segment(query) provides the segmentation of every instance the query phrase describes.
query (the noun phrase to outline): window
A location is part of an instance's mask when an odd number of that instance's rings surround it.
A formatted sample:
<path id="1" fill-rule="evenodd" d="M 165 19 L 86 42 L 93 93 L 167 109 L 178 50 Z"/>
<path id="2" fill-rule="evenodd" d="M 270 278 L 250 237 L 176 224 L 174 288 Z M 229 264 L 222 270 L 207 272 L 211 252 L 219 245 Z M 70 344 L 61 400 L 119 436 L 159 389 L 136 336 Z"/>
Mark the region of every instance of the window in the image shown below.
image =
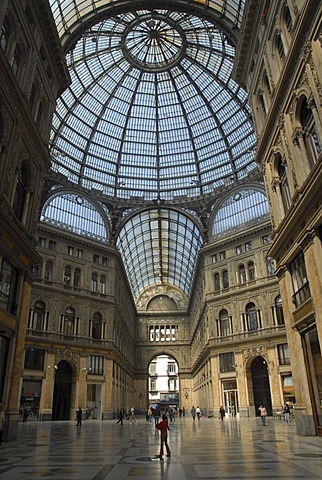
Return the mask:
<path id="1" fill-rule="evenodd" d="M 35 302 L 34 307 L 32 318 L 32 324 L 31 326 L 33 331 L 43 331 L 45 326 L 45 305 L 42 301 L 39 301 Z"/>
<path id="2" fill-rule="evenodd" d="M 14 52 L 11 65 L 13 72 L 15 76 L 18 74 L 22 56 L 20 46 L 17 44 Z"/>
<path id="3" fill-rule="evenodd" d="M 99 356 L 95 356 L 91 355 L 88 360 L 88 373 L 94 375 L 103 375 L 103 371 L 104 357 Z"/>
<path id="4" fill-rule="evenodd" d="M 83 250 L 79 249 L 77 249 L 77 257 L 79 258 L 83 258 Z"/>
<path id="5" fill-rule="evenodd" d="M 286 213 L 291 203 L 291 197 L 290 192 L 287 175 L 284 163 L 280 157 L 280 159 L 278 163 L 278 173 L 280 184 L 280 190 L 284 209 L 284 213 Z"/>
<path id="6" fill-rule="evenodd" d="M 99 255 L 94 254 L 93 257 L 93 262 L 95 263 L 99 263 Z"/>
<path id="7" fill-rule="evenodd" d="M 106 295 L 106 277 L 105 275 L 101 275 L 100 278 L 100 294 L 102 295 Z"/>
<path id="8" fill-rule="evenodd" d="M 10 25 L 7 17 L 5 17 L 3 22 L 0 34 L 0 44 L 3 51 L 6 51 L 8 45 L 10 34 Z"/>
<path id="9" fill-rule="evenodd" d="M 254 281 L 255 279 L 255 266 L 253 261 L 249 261 L 247 265 L 248 275 L 249 282 L 250 281 Z"/>
<path id="10" fill-rule="evenodd" d="M 168 363 L 168 373 L 172 373 L 172 374 L 176 373 L 176 364 L 174 363 Z"/>
<path id="11" fill-rule="evenodd" d="M 215 254 L 213 255 L 212 256 L 212 263 L 216 263 L 218 260 L 218 256 L 219 255 Z"/>
<path id="12" fill-rule="evenodd" d="M 246 282 L 246 272 L 245 267 L 244 265 L 240 265 L 238 270 L 239 276 L 239 284 L 245 284 Z"/>
<path id="13" fill-rule="evenodd" d="M 242 247 L 243 246 L 239 245 L 237 247 L 236 245 L 236 250 L 235 250 L 237 255 L 241 254 L 242 252 Z"/>
<path id="14" fill-rule="evenodd" d="M 268 256 L 266 260 L 267 272 L 268 276 L 272 276 L 275 275 L 275 263 L 273 258 L 269 257 Z"/>
<path id="15" fill-rule="evenodd" d="M 250 302 L 246 307 L 246 311 L 247 329 L 249 331 L 256 331 L 258 328 L 257 315 L 255 305 L 254 303 Z"/>
<path id="16" fill-rule="evenodd" d="M 37 370 L 41 371 L 44 370 L 44 366 L 45 356 L 46 351 L 42 349 L 28 348 L 27 348 L 25 352 L 24 368 L 28 370 Z"/>
<path id="17" fill-rule="evenodd" d="M 281 60 L 283 60 L 285 57 L 285 52 L 283 42 L 281 36 L 282 35 L 278 32 L 277 31 L 275 38 L 275 43 L 278 54 Z"/>
<path id="18" fill-rule="evenodd" d="M 290 363 L 289 351 L 288 344 L 282 344 L 277 346 L 278 350 L 278 354 L 279 362 L 280 365 L 289 365 Z"/>
<path id="19" fill-rule="evenodd" d="M 63 319 L 62 329 L 61 333 L 63 333 L 66 335 L 74 335 L 75 323 L 75 310 L 71 307 L 70 307 L 65 310 L 65 313 Z"/>
<path id="20" fill-rule="evenodd" d="M 71 285 L 71 267 L 68 265 L 66 265 L 64 271 L 64 278 L 63 276 L 64 285 L 68 287 L 69 286 Z"/>
<path id="21" fill-rule="evenodd" d="M 270 236 L 268 235 L 266 235 L 262 237 L 262 244 L 265 245 L 270 244 Z"/>
<path id="22" fill-rule="evenodd" d="M 97 273 L 93 273 L 92 275 L 91 282 L 91 291 L 92 293 L 96 293 L 97 291 L 97 277 L 98 279 Z"/>
<path id="23" fill-rule="evenodd" d="M 219 291 L 220 289 L 220 276 L 218 272 L 217 271 L 214 275 L 214 287 L 215 291 Z"/>
<path id="24" fill-rule="evenodd" d="M 49 261 L 46 261 L 45 266 L 44 277 L 45 281 L 50 282 L 52 282 L 53 270 L 53 263 L 51 260 L 47 260 Z"/>
<path id="25" fill-rule="evenodd" d="M 223 251 L 221 252 L 220 253 L 220 259 L 221 261 L 226 259 L 226 253 L 227 252 Z"/>
<path id="26" fill-rule="evenodd" d="M 290 267 L 290 272 L 291 274 L 294 293 L 293 298 L 293 302 L 297 308 L 298 307 L 311 297 L 309 283 L 307 278 L 305 262 L 303 252 L 300 252 L 295 259 L 291 262 Z"/>
<path id="27" fill-rule="evenodd" d="M 169 391 L 176 391 L 176 379 L 174 379 L 170 378 L 168 381 L 168 385 Z"/>
<path id="28" fill-rule="evenodd" d="M 223 336 L 227 336 L 230 334 L 229 321 L 228 311 L 225 309 L 224 309 L 220 311 L 219 316 L 219 320 L 220 336 L 225 337 Z"/>
<path id="29" fill-rule="evenodd" d="M 157 364 L 153 362 L 150 364 L 149 371 L 150 375 L 152 375 L 156 373 Z"/>
<path id="30" fill-rule="evenodd" d="M 15 195 L 13 205 L 13 210 L 17 218 L 21 221 L 22 219 L 24 208 L 26 198 L 27 188 L 27 182 L 28 178 L 27 174 L 27 170 L 24 162 L 23 162 L 17 176 Z"/>
<path id="31" fill-rule="evenodd" d="M 223 287 L 224 289 L 229 288 L 229 275 L 227 270 L 224 270 L 222 273 Z"/>
<path id="32" fill-rule="evenodd" d="M 80 288 L 81 278 L 81 270 L 79 268 L 75 268 L 74 273 L 73 282 L 73 286 L 78 289 Z"/>
<path id="33" fill-rule="evenodd" d="M 250 242 L 246 242 L 245 245 L 245 251 L 248 252 L 252 250 L 252 243 Z"/>
<path id="34" fill-rule="evenodd" d="M 44 248 L 46 245 L 46 239 L 42 237 L 39 237 L 38 243 L 38 247 L 39 246 Z"/>
<path id="35" fill-rule="evenodd" d="M 285 323 L 282 304 L 282 299 L 280 295 L 275 298 L 275 305 L 276 317 L 277 325 L 284 325 Z"/>
<path id="36" fill-rule="evenodd" d="M 317 127 L 315 121 L 312 110 L 309 105 L 307 101 L 304 101 L 301 110 L 301 122 L 302 128 L 304 135 L 304 140 L 311 169 L 316 162 L 322 150 L 322 146 L 321 141 Z"/>
<path id="37" fill-rule="evenodd" d="M 74 254 L 74 248 L 72 246 L 68 246 L 67 251 L 68 249 L 68 254 L 69 256 L 73 256 Z"/>
<path id="38" fill-rule="evenodd" d="M 51 240 L 49 240 L 48 245 L 48 247 L 49 249 L 54 251 L 55 249 L 56 251 L 56 242 Z"/>
<path id="39" fill-rule="evenodd" d="M 42 262 L 40 262 L 36 265 L 34 265 L 32 270 L 35 278 L 38 279 L 40 279 L 42 274 Z"/>
<path id="40" fill-rule="evenodd" d="M 220 368 L 220 372 L 230 372 L 235 371 L 236 368 L 235 363 L 235 357 L 233 352 L 227 352 L 229 353 L 224 353 L 219 355 Z"/>
<path id="41" fill-rule="evenodd" d="M 102 317 L 102 316 L 99 312 L 95 312 L 93 316 L 92 322 L 92 330 L 91 335 L 93 339 L 100 339 L 101 337 Z"/>
<path id="42" fill-rule="evenodd" d="M 108 264 L 108 258 L 106 257 L 102 257 L 102 264 L 103 266 L 107 266 Z"/>
<path id="43" fill-rule="evenodd" d="M 150 391 L 156 391 L 156 381 L 154 380 L 150 380 Z"/>

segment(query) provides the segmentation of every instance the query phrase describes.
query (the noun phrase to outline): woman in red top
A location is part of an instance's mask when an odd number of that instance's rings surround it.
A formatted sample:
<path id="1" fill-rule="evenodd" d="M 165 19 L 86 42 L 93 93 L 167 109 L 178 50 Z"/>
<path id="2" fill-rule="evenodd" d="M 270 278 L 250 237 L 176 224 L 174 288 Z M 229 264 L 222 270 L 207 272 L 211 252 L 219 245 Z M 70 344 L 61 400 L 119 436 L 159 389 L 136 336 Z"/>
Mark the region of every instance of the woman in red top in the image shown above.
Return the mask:
<path id="1" fill-rule="evenodd" d="M 156 427 L 161 433 L 160 456 L 160 458 L 162 458 L 164 453 L 164 446 L 166 447 L 167 455 L 165 456 L 169 457 L 171 456 L 171 452 L 168 444 L 167 437 L 167 433 L 170 429 L 168 425 L 167 417 L 166 415 L 162 415 L 162 419 L 158 424 L 157 422 Z"/>

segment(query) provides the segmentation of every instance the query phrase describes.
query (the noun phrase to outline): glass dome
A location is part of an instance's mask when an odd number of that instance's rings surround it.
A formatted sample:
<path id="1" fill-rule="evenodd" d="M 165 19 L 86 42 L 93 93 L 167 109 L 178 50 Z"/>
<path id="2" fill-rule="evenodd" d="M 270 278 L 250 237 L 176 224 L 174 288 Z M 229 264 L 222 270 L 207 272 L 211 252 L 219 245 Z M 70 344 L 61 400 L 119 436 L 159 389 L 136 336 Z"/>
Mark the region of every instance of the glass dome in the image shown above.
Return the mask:
<path id="1" fill-rule="evenodd" d="M 146 202 L 158 199 L 175 201 L 183 196 L 194 197 L 213 194 L 219 186 L 235 184 L 259 169 L 254 160 L 255 136 L 246 94 L 231 78 L 235 49 L 215 21 L 201 18 L 189 12 L 157 9 L 131 11 L 111 16 L 86 29 L 67 54 L 67 62 L 72 80 L 71 87 L 59 98 L 52 127 L 50 145 L 53 170 L 66 176 L 71 183 L 101 192 L 108 197 L 123 199 L 139 198 Z"/>

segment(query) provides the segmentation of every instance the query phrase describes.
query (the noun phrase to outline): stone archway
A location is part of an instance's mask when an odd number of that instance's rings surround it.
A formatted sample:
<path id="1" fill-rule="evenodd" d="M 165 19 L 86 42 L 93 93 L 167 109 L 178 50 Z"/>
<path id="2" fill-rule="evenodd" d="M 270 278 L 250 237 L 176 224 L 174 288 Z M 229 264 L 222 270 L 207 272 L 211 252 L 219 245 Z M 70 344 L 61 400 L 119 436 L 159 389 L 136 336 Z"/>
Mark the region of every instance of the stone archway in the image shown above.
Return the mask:
<path id="1" fill-rule="evenodd" d="M 55 377 L 54 390 L 53 397 L 52 416 L 52 420 L 69 420 L 70 418 L 71 403 L 72 397 L 72 384 L 73 374 L 71 365 L 67 361 L 63 360 L 57 364 L 57 367 Z"/>
<path id="2" fill-rule="evenodd" d="M 261 356 L 255 357 L 250 366 L 252 386 L 253 396 L 255 411 L 255 415 L 259 414 L 258 408 L 261 403 L 267 408 L 268 415 L 272 415 L 272 402 L 270 390 L 270 385 L 268 373 L 268 368 L 266 360 Z"/>

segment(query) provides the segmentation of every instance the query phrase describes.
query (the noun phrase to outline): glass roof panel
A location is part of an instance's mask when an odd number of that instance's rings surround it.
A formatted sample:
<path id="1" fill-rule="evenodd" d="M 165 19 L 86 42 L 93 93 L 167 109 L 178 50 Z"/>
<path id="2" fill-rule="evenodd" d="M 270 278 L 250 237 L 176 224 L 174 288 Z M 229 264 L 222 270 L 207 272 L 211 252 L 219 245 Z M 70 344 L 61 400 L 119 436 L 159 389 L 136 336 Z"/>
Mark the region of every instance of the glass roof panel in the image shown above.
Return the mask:
<path id="1" fill-rule="evenodd" d="M 187 295 L 189 294 L 198 251 L 202 246 L 202 236 L 195 224 L 187 217 L 175 211 L 166 209 L 156 209 L 143 212 L 135 216 L 128 221 L 119 233 L 116 244 L 121 254 L 135 298 L 142 290 L 150 285 L 164 285 L 171 284 L 177 286 Z"/>
<path id="2" fill-rule="evenodd" d="M 71 86 L 58 101 L 51 134 L 52 169 L 67 176 L 69 180 L 85 188 L 94 188 L 108 195 L 126 199 L 136 196 L 148 201 L 158 199 L 171 200 L 180 195 L 196 196 L 212 193 L 219 181 L 233 175 L 236 180 L 259 168 L 253 161 L 252 148 L 256 141 L 246 94 L 231 78 L 235 50 L 216 24 L 186 12 L 163 10 L 138 10 L 115 15 L 88 28 L 66 56 L 72 80 Z M 51 0 L 54 15 L 62 31 L 80 18 L 83 13 L 90 12 L 89 3 L 81 0 L 72 2 Z M 232 22 L 238 24 L 244 2 L 231 1 L 227 2 L 210 2 L 215 10 L 227 14 Z M 93 2 L 100 8 L 110 2 Z"/>

